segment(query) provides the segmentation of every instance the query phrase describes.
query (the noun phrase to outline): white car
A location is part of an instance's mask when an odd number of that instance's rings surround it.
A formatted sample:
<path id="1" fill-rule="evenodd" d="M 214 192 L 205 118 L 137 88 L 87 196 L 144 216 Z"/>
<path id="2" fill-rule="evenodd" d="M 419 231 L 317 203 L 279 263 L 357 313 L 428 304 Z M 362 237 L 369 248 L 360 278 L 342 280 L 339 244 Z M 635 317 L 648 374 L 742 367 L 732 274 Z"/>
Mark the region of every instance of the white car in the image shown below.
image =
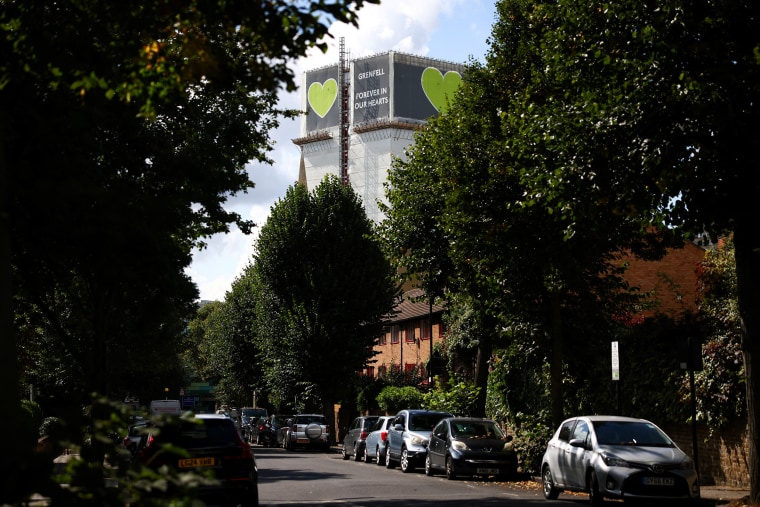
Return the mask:
<path id="1" fill-rule="evenodd" d="M 556 499 L 561 491 L 588 492 L 592 506 L 601 505 L 605 498 L 643 501 L 648 500 L 694 501 L 700 498 L 700 486 L 694 463 L 663 431 L 650 421 L 634 418 L 614 416 L 584 416 L 564 420 L 549 442 L 542 461 L 541 474 L 544 497 L 551 500 Z"/>
<path id="2" fill-rule="evenodd" d="M 452 417 L 451 413 L 422 410 L 403 410 L 398 412 L 389 428 L 386 441 L 385 463 L 387 468 L 394 468 L 397 462 L 402 472 L 407 473 L 413 471 L 415 467 L 424 463 L 428 444 L 431 432 L 438 422 L 447 417 Z"/>

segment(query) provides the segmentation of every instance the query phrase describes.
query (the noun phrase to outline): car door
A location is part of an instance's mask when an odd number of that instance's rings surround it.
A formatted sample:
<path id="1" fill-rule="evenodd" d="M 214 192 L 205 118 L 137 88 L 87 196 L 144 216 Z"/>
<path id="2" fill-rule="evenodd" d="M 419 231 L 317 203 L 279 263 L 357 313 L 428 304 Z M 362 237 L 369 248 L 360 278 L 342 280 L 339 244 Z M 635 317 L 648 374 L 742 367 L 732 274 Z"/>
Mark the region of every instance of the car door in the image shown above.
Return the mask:
<path id="1" fill-rule="evenodd" d="M 570 459 L 571 447 L 569 443 L 574 427 L 577 421 L 576 419 L 571 419 L 562 423 L 556 439 L 553 439 L 550 443 L 550 454 L 556 459 L 555 463 L 550 462 L 551 471 L 555 482 L 558 486 L 568 486 L 569 471 L 568 470 Z"/>
<path id="2" fill-rule="evenodd" d="M 357 436 L 360 432 L 361 418 L 355 418 L 348 430 L 344 440 L 344 444 L 346 451 L 346 455 L 353 455 L 355 452 L 355 448 Z"/>
<path id="3" fill-rule="evenodd" d="M 406 426 L 406 417 L 403 412 L 395 417 L 389 429 L 387 438 L 388 442 L 388 446 L 387 451 L 393 459 L 399 459 L 403 440 L 403 430 Z M 396 429 L 399 425 L 401 429 Z"/>
<path id="4" fill-rule="evenodd" d="M 440 421 L 434 428 L 432 432 L 428 447 L 428 454 L 432 465 L 437 468 L 443 468 L 445 464 L 446 451 L 449 432 L 449 428 L 446 421 Z"/>
<path id="5" fill-rule="evenodd" d="M 589 425 L 585 420 L 579 419 L 573 429 L 568 445 L 568 452 L 565 453 L 566 463 L 566 475 L 565 479 L 568 486 L 581 489 L 585 488 L 585 474 L 587 462 L 587 457 L 590 441 L 590 430 Z"/>

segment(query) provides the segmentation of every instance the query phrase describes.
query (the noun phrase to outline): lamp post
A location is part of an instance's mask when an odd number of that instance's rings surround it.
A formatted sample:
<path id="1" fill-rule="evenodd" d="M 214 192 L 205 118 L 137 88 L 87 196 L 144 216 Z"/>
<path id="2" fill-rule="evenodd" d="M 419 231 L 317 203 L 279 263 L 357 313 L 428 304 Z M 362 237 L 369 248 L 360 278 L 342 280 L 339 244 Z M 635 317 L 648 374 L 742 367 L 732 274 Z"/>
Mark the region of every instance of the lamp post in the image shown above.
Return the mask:
<path id="1" fill-rule="evenodd" d="M 165 399 L 168 400 L 169 387 L 165 387 L 164 392 L 165 390 Z"/>

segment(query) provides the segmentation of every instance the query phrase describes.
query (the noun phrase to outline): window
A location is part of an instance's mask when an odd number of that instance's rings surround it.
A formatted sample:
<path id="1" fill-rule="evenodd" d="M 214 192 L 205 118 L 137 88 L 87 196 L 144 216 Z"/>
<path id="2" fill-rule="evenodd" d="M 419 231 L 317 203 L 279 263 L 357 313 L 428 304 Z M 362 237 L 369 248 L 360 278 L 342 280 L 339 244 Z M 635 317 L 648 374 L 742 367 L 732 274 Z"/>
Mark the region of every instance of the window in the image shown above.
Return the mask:
<path id="1" fill-rule="evenodd" d="M 558 437 L 559 440 L 567 442 L 570 440 L 571 433 L 576 420 L 572 418 L 572 420 L 565 422 L 561 427 Z"/>
<path id="2" fill-rule="evenodd" d="M 404 369 L 405 372 L 407 373 L 414 372 L 414 371 L 417 367 L 417 365 L 413 363 L 406 363 Z"/>
<path id="3" fill-rule="evenodd" d="M 381 378 L 385 376 L 387 372 L 387 367 L 384 365 L 378 367 L 378 377 Z"/>
<path id="4" fill-rule="evenodd" d="M 388 336 L 389 332 L 384 332 L 378 339 L 378 345 L 386 345 L 387 341 L 387 334 Z"/>
<path id="5" fill-rule="evenodd" d="M 391 342 L 392 344 L 396 344 L 400 342 L 400 330 L 399 326 L 392 326 L 391 329 Z"/>
<path id="6" fill-rule="evenodd" d="M 408 343 L 412 343 L 416 341 L 415 338 L 415 329 L 414 322 L 407 322 L 404 327 L 405 327 L 405 341 Z"/>
<path id="7" fill-rule="evenodd" d="M 429 319 L 425 319 L 420 322 L 420 340 L 429 340 L 431 332 L 430 326 L 431 327 Z"/>
<path id="8" fill-rule="evenodd" d="M 373 378 L 374 376 L 374 366 L 368 366 L 366 370 L 366 376 L 369 377 Z"/>

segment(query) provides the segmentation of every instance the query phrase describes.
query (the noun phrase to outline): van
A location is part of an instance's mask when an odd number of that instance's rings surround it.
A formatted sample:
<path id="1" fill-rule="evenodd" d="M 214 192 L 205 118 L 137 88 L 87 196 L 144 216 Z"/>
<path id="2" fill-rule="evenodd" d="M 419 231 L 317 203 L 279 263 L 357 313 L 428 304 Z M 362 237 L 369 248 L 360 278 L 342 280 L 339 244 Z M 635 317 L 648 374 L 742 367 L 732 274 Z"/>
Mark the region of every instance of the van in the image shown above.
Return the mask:
<path id="1" fill-rule="evenodd" d="M 149 411 L 150 415 L 166 414 L 171 415 L 181 415 L 182 412 L 180 400 L 151 400 L 150 405 Z"/>

